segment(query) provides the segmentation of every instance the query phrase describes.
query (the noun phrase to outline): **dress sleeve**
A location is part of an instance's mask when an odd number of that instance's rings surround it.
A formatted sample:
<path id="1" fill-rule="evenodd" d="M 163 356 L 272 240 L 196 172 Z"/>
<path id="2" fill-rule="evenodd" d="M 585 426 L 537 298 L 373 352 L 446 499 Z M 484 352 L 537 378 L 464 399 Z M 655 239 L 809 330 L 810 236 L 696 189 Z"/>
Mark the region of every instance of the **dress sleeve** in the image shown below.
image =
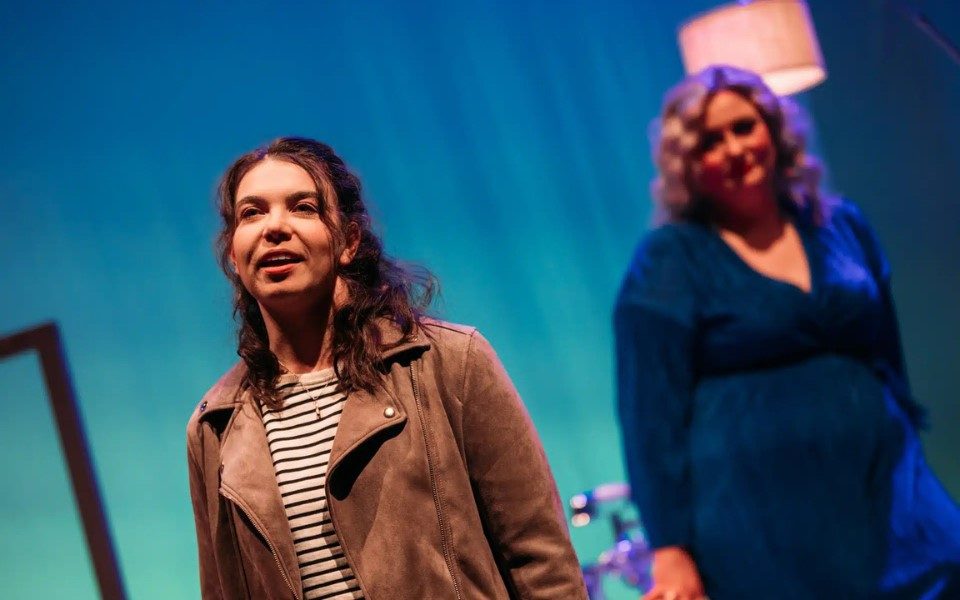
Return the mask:
<path id="1" fill-rule="evenodd" d="M 871 273 L 877 284 L 880 308 L 876 338 L 876 367 L 881 373 L 899 403 L 915 426 L 921 428 L 925 426 L 926 417 L 924 408 L 915 400 L 912 394 L 903 353 L 899 326 L 892 294 L 890 265 L 875 233 L 859 209 L 851 203 L 845 201 L 843 208 L 862 248 Z"/>
<path id="2" fill-rule="evenodd" d="M 513 598 L 586 600 L 587 596 L 578 562 L 571 544 L 559 495 L 538 436 L 514 386 L 489 343 L 475 331 L 471 336 L 466 357 L 461 396 L 464 409 L 464 448 L 469 473 L 492 548 Z"/>
<path id="3" fill-rule="evenodd" d="M 660 235 L 646 240 L 639 248 L 624 281 L 614 313 L 619 418 L 632 497 L 638 508 L 649 541 L 654 548 L 677 545 L 684 546 L 691 542 L 691 511 L 689 461 L 689 430 L 694 380 L 694 293 L 688 276 L 690 266 L 677 242 Z"/>

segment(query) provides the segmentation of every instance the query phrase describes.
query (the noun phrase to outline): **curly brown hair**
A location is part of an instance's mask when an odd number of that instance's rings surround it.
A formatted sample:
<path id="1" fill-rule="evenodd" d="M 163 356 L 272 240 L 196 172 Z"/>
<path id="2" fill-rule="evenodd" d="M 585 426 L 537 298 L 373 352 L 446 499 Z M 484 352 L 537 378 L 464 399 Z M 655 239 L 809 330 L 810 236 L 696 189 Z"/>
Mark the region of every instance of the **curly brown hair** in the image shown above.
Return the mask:
<path id="1" fill-rule="evenodd" d="M 806 208 L 815 223 L 823 223 L 831 201 L 820 190 L 822 169 L 817 160 L 806 152 L 807 126 L 805 116 L 798 106 L 788 99 L 776 96 L 757 74 L 735 67 L 718 65 L 709 67 L 687 77 L 666 93 L 660 118 L 652 131 L 654 157 L 658 172 L 652 184 L 652 191 L 657 207 L 657 221 L 705 220 L 709 218 L 710 199 L 698 193 L 694 184 L 696 177 L 696 160 L 707 104 L 718 92 L 726 90 L 736 93 L 753 104 L 770 132 L 776 151 L 774 182 L 775 190 L 785 209 L 794 211 Z"/>
<path id="2" fill-rule="evenodd" d="M 363 199 L 361 182 L 329 145 L 308 138 L 283 137 L 239 157 L 225 172 L 218 186 L 218 208 L 223 223 L 215 243 L 219 264 L 234 288 L 233 311 L 238 324 L 238 353 L 248 368 L 246 382 L 259 400 L 274 407 L 278 401 L 276 387 L 282 366 L 270 348 L 265 324 L 257 301 L 243 285 L 229 258 L 232 238 L 236 225 L 235 202 L 239 182 L 256 165 L 269 157 L 298 165 L 310 175 L 326 204 L 338 211 L 321 211 L 321 218 L 332 233 L 335 255 L 347 244 L 345 233 L 350 223 L 360 231 L 358 250 L 349 264 L 335 267 L 348 292 L 346 303 L 334 307 L 332 349 L 333 363 L 342 388 L 346 392 L 362 389 L 372 391 L 381 380 L 381 356 L 384 349 L 383 323 L 392 322 L 401 332 L 401 343 L 413 338 L 437 290 L 437 280 L 425 269 L 403 264 L 385 255 L 381 241 L 372 229 L 372 223 Z"/>

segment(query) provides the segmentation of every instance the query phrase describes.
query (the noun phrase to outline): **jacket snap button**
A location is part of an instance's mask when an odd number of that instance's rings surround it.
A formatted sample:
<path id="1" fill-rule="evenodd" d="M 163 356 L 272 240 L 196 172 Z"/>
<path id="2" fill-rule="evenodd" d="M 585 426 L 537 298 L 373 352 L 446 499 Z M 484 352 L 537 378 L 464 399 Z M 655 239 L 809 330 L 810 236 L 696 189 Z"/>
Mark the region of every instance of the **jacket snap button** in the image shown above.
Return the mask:
<path id="1" fill-rule="evenodd" d="M 392 407 L 389 407 L 385 408 L 383 413 L 385 418 L 392 418 L 396 413 L 395 409 Z"/>
<path id="2" fill-rule="evenodd" d="M 204 412 L 207 406 L 207 402 L 205 401 L 203 401 L 199 406 L 199 412 Z"/>

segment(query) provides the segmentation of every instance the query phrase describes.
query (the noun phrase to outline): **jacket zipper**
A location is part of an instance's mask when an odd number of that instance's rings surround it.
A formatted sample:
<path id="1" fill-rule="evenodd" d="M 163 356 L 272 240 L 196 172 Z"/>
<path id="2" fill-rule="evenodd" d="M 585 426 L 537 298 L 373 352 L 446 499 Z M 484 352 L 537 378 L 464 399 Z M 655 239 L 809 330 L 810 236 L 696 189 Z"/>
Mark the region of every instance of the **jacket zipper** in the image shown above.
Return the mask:
<path id="1" fill-rule="evenodd" d="M 266 534 L 252 517 L 248 511 L 244 509 L 238 499 L 229 494 L 221 487 L 220 493 L 231 502 L 246 516 L 248 521 L 250 522 L 267 543 L 270 549 L 275 562 L 288 588 L 296 599 L 300 600 L 300 595 L 296 593 L 292 584 L 289 579 L 287 574 L 281 563 L 277 552 L 273 543 Z"/>
<path id="2" fill-rule="evenodd" d="M 324 493 L 327 503 L 327 507 L 335 533 L 340 541 L 341 548 L 344 552 L 344 556 L 348 566 L 354 577 L 357 581 L 362 593 L 363 598 L 370 598 L 363 581 L 358 571 L 354 567 L 346 541 L 340 535 L 339 531 L 341 530 L 337 523 L 337 517 L 335 513 L 333 504 L 327 494 L 329 484 L 331 477 L 332 471 L 328 471 Z"/>
<path id="3" fill-rule="evenodd" d="M 453 562 L 449 552 L 449 541 L 446 534 L 446 526 L 441 505 L 441 501 L 437 481 L 428 432 L 422 410 L 419 388 L 413 362 L 409 366 L 416 408 L 424 434 L 425 442 L 427 446 L 427 459 L 431 485 L 440 528 L 441 541 L 446 564 L 452 580 L 457 600 L 463 600 L 457 578 L 455 574 Z"/>

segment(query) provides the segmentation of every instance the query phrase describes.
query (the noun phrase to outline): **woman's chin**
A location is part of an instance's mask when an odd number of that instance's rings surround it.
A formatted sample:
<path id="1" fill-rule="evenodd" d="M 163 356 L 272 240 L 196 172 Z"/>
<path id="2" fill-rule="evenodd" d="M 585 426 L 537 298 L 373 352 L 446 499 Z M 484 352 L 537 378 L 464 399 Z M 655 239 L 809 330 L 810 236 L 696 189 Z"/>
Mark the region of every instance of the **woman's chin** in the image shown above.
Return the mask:
<path id="1" fill-rule="evenodd" d="M 293 309 L 316 306 L 319 295 L 316 289 L 284 282 L 259 288 L 253 295 L 262 307 L 272 312 L 279 311 L 288 312 Z"/>

